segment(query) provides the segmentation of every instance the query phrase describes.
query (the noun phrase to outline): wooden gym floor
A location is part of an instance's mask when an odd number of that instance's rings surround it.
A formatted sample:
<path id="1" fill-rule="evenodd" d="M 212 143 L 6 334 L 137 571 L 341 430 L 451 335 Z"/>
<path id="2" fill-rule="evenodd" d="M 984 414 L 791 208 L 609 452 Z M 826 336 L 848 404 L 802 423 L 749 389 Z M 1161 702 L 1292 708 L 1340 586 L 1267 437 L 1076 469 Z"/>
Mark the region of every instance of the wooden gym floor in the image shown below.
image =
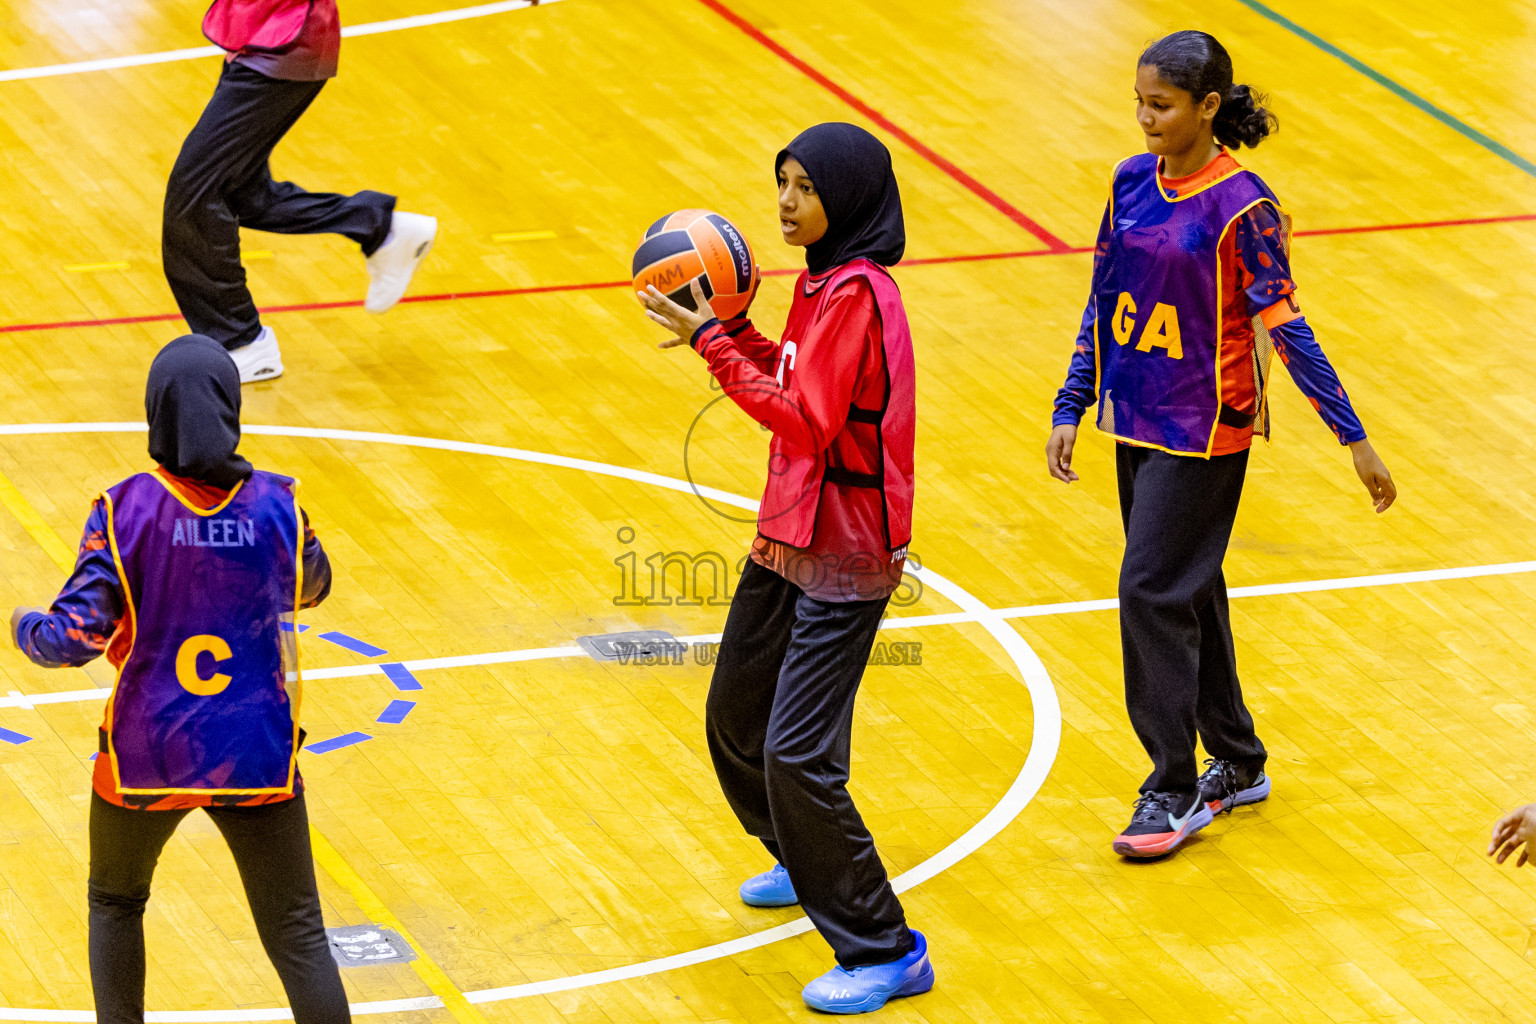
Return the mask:
<path id="1" fill-rule="evenodd" d="M 776 241 L 771 158 L 800 128 L 830 118 L 869 124 L 891 145 L 907 205 L 910 262 L 897 272 L 915 329 L 921 406 L 915 550 L 929 571 L 883 638 L 921 645 L 921 663 L 871 667 L 858 713 L 854 787 L 915 924 L 930 935 L 939 987 L 881 1011 L 888 1021 L 1429 1022 L 1527 1021 L 1536 990 L 1531 877 L 1482 857 L 1493 817 L 1536 796 L 1536 705 L 1531 689 L 1536 397 L 1529 375 L 1536 308 L 1536 126 L 1525 100 L 1536 18 L 1530 3 L 1103 0 L 566 0 L 436 23 L 376 24 L 448 9 L 453 0 L 346 0 L 344 21 L 383 28 L 345 43 L 340 74 L 275 154 L 275 172 L 317 190 L 387 189 L 443 226 L 408 302 L 380 319 L 362 312 L 363 262 L 341 238 L 250 235 L 249 278 L 283 346 L 288 376 L 245 391 L 248 456 L 296 476 L 338 573 L 331 602 L 307 615 L 305 727 L 328 751 L 305 753 L 328 924 L 386 924 L 417 944 L 416 963 L 344 971 L 359 1017 L 419 1021 L 806 1021 L 798 989 L 831 961 L 795 912 L 745 909 L 734 889 L 766 856 L 740 833 L 714 783 L 701 736 L 707 665 L 601 664 L 572 649 L 576 636 L 636 628 L 703 638 L 720 630 L 724 607 L 615 603 L 656 553 L 742 555 L 753 529 L 724 498 L 707 508 L 678 478 L 754 498 L 760 489 L 765 436 L 719 396 L 690 352 L 662 352 L 622 283 L 639 231 L 662 212 L 707 205 L 743 225 L 767 269 L 793 269 L 796 255 Z M 1147 766 L 1121 706 L 1115 591 L 1120 542 L 1110 445 L 1085 431 L 1075 487 L 1047 480 L 1041 450 L 1083 302 L 1109 167 L 1141 146 L 1130 102 L 1134 58 L 1148 38 L 1185 26 L 1214 31 L 1232 50 L 1240 78 L 1271 90 L 1284 129 L 1245 161 L 1264 175 L 1296 216 L 1300 299 L 1402 491 L 1398 506 L 1378 519 L 1342 451 L 1285 379 L 1275 389 L 1276 443 L 1257 452 L 1227 568 L 1246 689 L 1273 755 L 1274 798 L 1219 821 L 1167 863 L 1126 864 L 1108 849 Z M 0 191 L 0 419 L 11 424 L 135 424 L 149 358 L 182 329 L 158 265 L 159 204 L 173 155 L 213 86 L 214 58 L 55 67 L 199 46 L 197 0 L 0 0 Z M 4 650 L 0 671 L 0 1020 L 89 1021 L 85 918 L 87 772 L 107 669 L 45 672 Z M 217 833 L 199 814 L 168 847 L 148 919 L 151 1010 L 188 1022 L 278 1019 L 283 1005 Z M 92 495 L 147 463 L 139 431 L 17 426 L 0 433 L 0 604 L 45 604 L 60 583 Z M 788 304 L 788 277 L 765 282 L 756 318 L 776 331 Z M 370 656 L 315 637 L 331 630 L 386 652 Z"/>

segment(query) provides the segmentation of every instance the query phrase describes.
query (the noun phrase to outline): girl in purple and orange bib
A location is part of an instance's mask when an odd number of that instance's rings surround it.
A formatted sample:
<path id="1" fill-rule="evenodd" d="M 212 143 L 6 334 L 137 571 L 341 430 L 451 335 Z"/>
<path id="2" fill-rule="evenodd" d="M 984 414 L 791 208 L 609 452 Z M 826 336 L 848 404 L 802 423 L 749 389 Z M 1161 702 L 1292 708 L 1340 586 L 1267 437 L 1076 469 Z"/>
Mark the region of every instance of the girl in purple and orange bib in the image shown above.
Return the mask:
<path id="1" fill-rule="evenodd" d="M 297 769 L 299 688 L 286 680 L 298 667 L 291 616 L 329 595 L 330 563 L 297 503 L 295 480 L 256 470 L 238 454 L 240 381 L 236 363 L 214 340 L 192 334 L 166 345 L 151 365 L 146 396 L 150 454 L 161 465 L 110 487 L 93 505 L 74 572 L 49 612 L 18 610 L 11 622 L 13 641 L 31 660 L 44 666 L 83 665 L 104 653 L 118 671 L 100 732 L 90 811 L 89 958 L 98 1024 L 143 1024 L 146 965 L 142 921 L 158 856 L 183 817 L 199 806 L 207 811 L 230 846 L 264 947 L 277 970 L 299 1024 L 345 1024 L 351 1017 L 325 932 L 315 880 L 302 782 Z"/>
<path id="2" fill-rule="evenodd" d="M 654 287 L 640 297 L 651 319 L 678 335 L 662 348 L 691 343 L 732 400 L 773 433 L 756 540 L 728 612 L 706 708 L 706 735 L 721 787 L 744 828 L 762 842 L 778 864 L 741 885 L 741 899 L 753 906 L 801 905 L 834 950 L 839 965 L 804 988 L 803 999 L 815 1009 L 848 1014 L 876 1009 L 890 998 L 925 992 L 934 984 L 925 938 L 910 929 L 867 828 L 847 792 L 853 705 L 881 617 L 902 576 L 911 530 L 915 425 L 915 374 L 911 340 L 901 296 L 886 268 L 898 263 L 906 245 L 900 198 L 888 151 L 873 135 L 851 124 L 821 124 L 805 131 L 778 155 L 779 214 L 786 243 L 806 247 L 807 271 L 798 278 L 783 341 L 768 339 L 745 318 L 721 323 L 710 315 L 698 282 L 692 285 L 696 313 L 671 302 Z"/>
<path id="3" fill-rule="evenodd" d="M 1267 390 L 1273 352 L 1342 443 L 1351 447 L 1357 472 L 1380 512 L 1392 504 L 1397 492 L 1300 310 L 1289 268 L 1289 221 L 1269 187 L 1235 161 L 1226 147 L 1256 146 L 1277 124 L 1246 85 L 1234 85 L 1231 60 L 1216 38 L 1186 30 L 1156 41 L 1139 57 L 1136 111 L 1149 151 L 1117 165 L 1095 252 L 1092 292 L 1065 385 L 1057 396 L 1047 456 L 1051 475 L 1069 484 L 1078 422 L 1088 406 L 1098 402 L 1097 427 L 1115 438 L 1119 494 L 1126 539 L 1119 589 L 1126 696 L 1131 722 L 1153 762 L 1130 823 L 1112 844 L 1122 856 L 1151 857 L 1168 854 L 1222 811 L 1267 798 L 1266 752 L 1239 687 L 1222 568 L 1255 431 L 1269 437 Z M 1197 733 L 1211 757 L 1197 778 Z"/>

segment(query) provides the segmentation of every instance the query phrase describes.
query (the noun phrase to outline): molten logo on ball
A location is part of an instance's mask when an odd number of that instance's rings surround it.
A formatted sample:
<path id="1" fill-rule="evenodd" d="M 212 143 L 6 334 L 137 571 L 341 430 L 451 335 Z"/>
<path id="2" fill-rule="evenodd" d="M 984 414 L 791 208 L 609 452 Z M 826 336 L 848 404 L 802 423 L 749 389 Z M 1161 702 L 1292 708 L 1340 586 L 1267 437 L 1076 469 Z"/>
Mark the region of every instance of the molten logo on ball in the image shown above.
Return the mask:
<path id="1" fill-rule="evenodd" d="M 682 210 L 656 221 L 647 231 L 633 258 L 632 271 L 635 289 L 642 292 L 651 285 L 688 310 L 695 310 L 690 285 L 697 279 L 715 316 L 727 320 L 744 314 L 757 282 L 757 268 L 745 236 L 724 217 L 706 210 Z"/>

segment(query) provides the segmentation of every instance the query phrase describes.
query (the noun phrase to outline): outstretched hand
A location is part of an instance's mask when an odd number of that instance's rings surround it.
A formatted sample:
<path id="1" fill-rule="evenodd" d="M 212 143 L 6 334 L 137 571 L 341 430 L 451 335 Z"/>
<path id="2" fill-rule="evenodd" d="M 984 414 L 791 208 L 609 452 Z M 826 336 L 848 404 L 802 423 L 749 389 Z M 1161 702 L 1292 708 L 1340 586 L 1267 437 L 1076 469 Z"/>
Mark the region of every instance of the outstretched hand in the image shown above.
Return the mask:
<path id="1" fill-rule="evenodd" d="M 13 646 L 19 647 L 17 640 L 17 630 L 20 620 L 26 615 L 35 611 L 42 611 L 42 609 L 27 607 L 17 607 L 11 614 L 9 622 L 9 637 Z"/>
<path id="2" fill-rule="evenodd" d="M 1529 804 L 1508 813 L 1495 824 L 1487 853 L 1499 864 L 1503 864 L 1509 856 L 1519 849 L 1516 867 L 1525 865 L 1530 856 L 1530 843 L 1536 839 L 1536 804 Z"/>
<path id="3" fill-rule="evenodd" d="M 1356 472 L 1370 494 L 1378 514 L 1385 512 L 1394 502 L 1397 496 L 1397 489 L 1389 472 L 1380 458 L 1374 451 L 1368 440 L 1361 440 L 1350 445 Z"/>
<path id="4" fill-rule="evenodd" d="M 690 288 L 697 312 L 689 310 L 670 299 L 652 284 L 645 291 L 636 293 L 649 319 L 677 336 L 658 343 L 658 348 L 665 349 L 689 343 L 698 329 L 716 317 L 703 294 L 700 280 L 696 278 L 692 282 Z"/>

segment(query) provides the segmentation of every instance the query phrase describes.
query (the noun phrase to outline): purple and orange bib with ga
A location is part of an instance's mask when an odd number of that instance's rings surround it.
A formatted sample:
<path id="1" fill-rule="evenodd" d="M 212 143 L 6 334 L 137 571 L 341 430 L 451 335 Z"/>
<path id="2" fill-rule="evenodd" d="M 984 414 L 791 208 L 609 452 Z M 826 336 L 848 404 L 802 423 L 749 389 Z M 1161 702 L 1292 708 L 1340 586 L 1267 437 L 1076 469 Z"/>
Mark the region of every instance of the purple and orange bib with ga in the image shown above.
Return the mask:
<path id="1" fill-rule="evenodd" d="M 1096 364 L 1098 372 L 1098 427 L 1118 440 L 1180 454 L 1209 456 L 1223 409 L 1221 368 L 1223 295 L 1219 262 L 1221 239 L 1244 212 L 1264 202 L 1283 215 L 1276 197 L 1255 174 L 1240 167 L 1177 199 L 1166 194 L 1158 182 L 1158 157 L 1144 153 L 1121 162 L 1111 187 L 1109 242 L 1096 267 L 1094 287 Z"/>
<path id="2" fill-rule="evenodd" d="M 297 610 L 301 585 L 302 520 L 293 479 L 257 471 L 214 509 L 200 509 L 186 502 L 159 475 L 141 472 L 105 492 L 110 546 L 123 586 L 132 641 L 106 709 L 103 743 L 117 792 L 126 796 L 291 794 L 295 788 L 299 685 L 290 696 L 286 678 L 290 663 L 297 674 L 296 646 L 281 627 Z"/>

